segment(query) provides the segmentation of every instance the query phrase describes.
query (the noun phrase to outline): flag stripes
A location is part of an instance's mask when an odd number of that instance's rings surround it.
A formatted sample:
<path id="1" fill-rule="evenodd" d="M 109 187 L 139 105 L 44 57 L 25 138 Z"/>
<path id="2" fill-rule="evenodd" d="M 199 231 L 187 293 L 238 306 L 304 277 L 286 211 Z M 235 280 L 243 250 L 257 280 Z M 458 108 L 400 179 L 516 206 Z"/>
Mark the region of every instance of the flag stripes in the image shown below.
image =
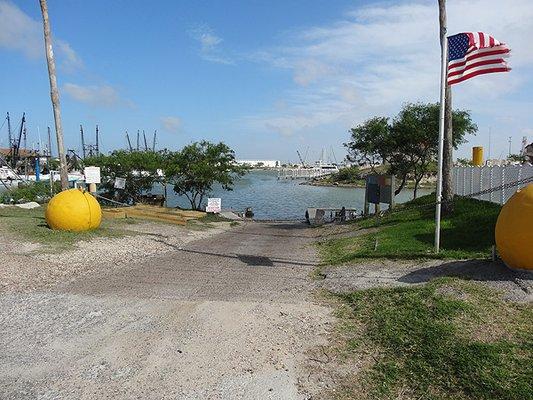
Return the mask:
<path id="1" fill-rule="evenodd" d="M 455 35 L 448 38 L 449 49 L 448 58 L 449 59 L 447 81 L 448 85 L 452 85 L 482 74 L 511 71 L 505 59 L 510 56 L 510 50 L 508 46 L 500 42 L 491 36 L 482 32 L 469 32 Z"/>

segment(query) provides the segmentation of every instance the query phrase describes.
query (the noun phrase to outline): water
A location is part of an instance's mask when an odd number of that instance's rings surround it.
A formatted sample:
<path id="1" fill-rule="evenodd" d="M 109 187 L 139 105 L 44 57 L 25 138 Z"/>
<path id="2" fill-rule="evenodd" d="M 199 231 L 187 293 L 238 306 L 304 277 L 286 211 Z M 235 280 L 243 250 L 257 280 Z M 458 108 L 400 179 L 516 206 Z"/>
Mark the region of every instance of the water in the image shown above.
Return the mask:
<path id="1" fill-rule="evenodd" d="M 293 180 L 278 180 L 276 171 L 253 170 L 236 182 L 233 191 L 225 191 L 220 187 L 215 187 L 210 197 L 220 197 L 222 201 L 222 208 L 243 211 L 247 207 L 252 207 L 254 212 L 254 219 L 303 219 L 307 207 L 339 208 L 344 207 L 363 210 L 364 202 L 364 189 L 358 188 L 324 187 L 305 185 L 299 185 L 303 181 Z M 185 208 L 190 208 L 190 204 L 186 197 L 176 195 L 169 186 L 168 191 L 168 207 L 178 206 Z M 395 199 L 400 203 L 412 199 L 413 191 L 405 188 Z M 428 194 L 429 190 L 419 189 L 419 195 Z"/>

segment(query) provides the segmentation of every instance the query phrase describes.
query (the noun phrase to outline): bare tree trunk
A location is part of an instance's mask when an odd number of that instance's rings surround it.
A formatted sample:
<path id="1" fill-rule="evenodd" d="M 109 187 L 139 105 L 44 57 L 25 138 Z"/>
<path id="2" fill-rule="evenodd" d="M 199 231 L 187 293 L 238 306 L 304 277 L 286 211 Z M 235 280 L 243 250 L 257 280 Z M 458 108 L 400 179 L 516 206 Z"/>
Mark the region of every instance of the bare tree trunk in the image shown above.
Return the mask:
<path id="1" fill-rule="evenodd" d="M 443 203 L 442 205 L 443 213 L 445 214 L 453 212 L 453 181 L 452 177 L 453 161 L 453 138 L 452 115 L 452 96 L 450 87 L 447 84 L 446 89 L 444 132 L 443 163 L 442 180 L 442 199 Z M 439 6 L 440 41 L 442 47 L 446 38 L 447 28 L 446 5 L 446 0 L 438 0 Z"/>
<path id="2" fill-rule="evenodd" d="M 396 189 L 394 194 L 397 195 L 402 191 L 406 183 L 407 179 L 407 175 L 405 173 L 402 177 L 401 183 L 400 184 L 398 188 Z"/>
<path id="3" fill-rule="evenodd" d="M 423 175 L 418 178 L 415 178 L 414 190 L 413 195 L 413 200 L 417 199 L 418 188 L 421 180 L 422 180 L 423 176 Z"/>
<path id="4" fill-rule="evenodd" d="M 55 63 L 52 45 L 51 31 L 49 21 L 47 4 L 46 0 L 39 0 L 43 18 L 44 34 L 46 54 L 51 92 L 51 98 L 53 109 L 57 140 L 60 165 L 60 173 L 62 190 L 68 189 L 68 174 L 66 158 L 63 139 L 63 133 L 61 121 L 59 94 L 56 75 Z"/>

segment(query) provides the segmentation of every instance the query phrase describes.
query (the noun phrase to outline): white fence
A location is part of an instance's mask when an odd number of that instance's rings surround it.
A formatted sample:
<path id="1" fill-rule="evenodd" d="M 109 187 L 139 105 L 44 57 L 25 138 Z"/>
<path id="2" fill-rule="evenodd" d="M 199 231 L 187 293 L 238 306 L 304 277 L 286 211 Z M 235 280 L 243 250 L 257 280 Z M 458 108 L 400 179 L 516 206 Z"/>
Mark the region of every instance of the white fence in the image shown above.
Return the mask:
<path id="1" fill-rule="evenodd" d="M 458 167 L 454 167 L 454 174 L 453 174 L 455 194 L 464 196 L 523 179 L 533 176 L 533 165 L 506 165 L 508 166 Z M 518 189 L 527 185 L 523 184 L 481 195 L 474 197 L 479 199 L 498 203 L 503 205 Z"/>

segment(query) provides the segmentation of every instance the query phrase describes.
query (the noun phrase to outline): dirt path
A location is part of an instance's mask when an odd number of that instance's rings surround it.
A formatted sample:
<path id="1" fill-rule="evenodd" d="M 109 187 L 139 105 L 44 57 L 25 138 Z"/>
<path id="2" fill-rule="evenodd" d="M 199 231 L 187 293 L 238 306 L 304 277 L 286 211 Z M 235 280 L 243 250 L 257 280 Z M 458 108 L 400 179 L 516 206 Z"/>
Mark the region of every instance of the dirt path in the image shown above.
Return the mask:
<path id="1" fill-rule="evenodd" d="M 305 350 L 321 343 L 330 325 L 330 310 L 312 302 L 312 283 L 308 275 L 316 262 L 310 230 L 298 225 L 248 223 L 224 233 L 180 246 L 162 241 L 171 251 L 110 270 L 106 273 L 98 272 L 48 290 L 6 293 L 0 296 L 0 397 L 4 399 L 256 399 L 306 399 L 304 380 L 310 376 L 302 370 Z"/>

